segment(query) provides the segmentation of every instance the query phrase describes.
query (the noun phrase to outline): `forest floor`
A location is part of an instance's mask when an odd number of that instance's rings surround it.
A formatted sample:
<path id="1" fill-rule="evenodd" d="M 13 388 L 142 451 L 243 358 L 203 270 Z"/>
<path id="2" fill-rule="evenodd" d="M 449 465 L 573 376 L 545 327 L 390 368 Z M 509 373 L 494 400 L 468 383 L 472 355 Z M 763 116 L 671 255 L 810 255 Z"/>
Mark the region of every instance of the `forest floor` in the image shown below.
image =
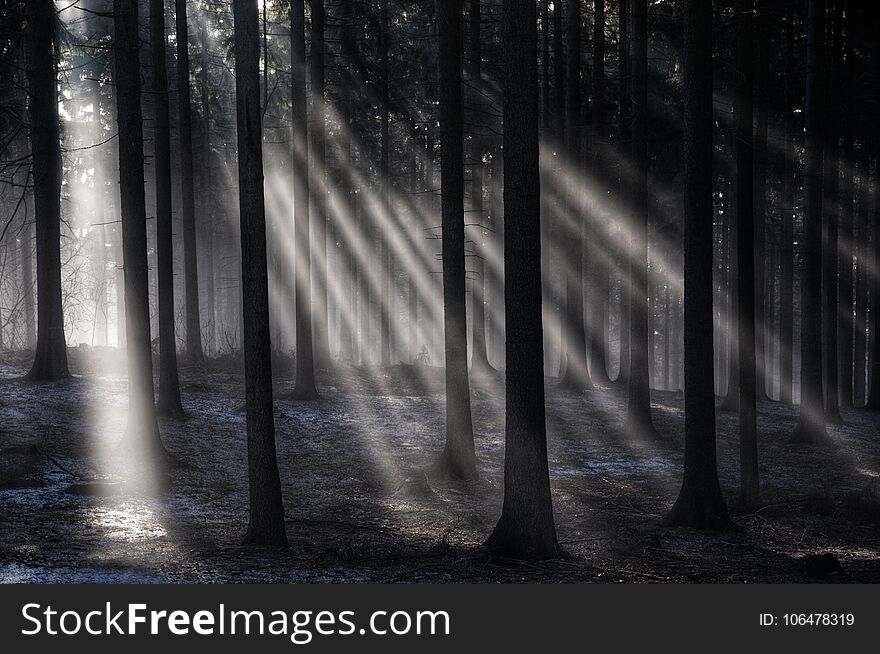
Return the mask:
<path id="1" fill-rule="evenodd" d="M 683 457 L 682 395 L 653 392 L 655 422 L 664 439 L 654 442 L 633 441 L 621 435 L 626 395 L 617 385 L 582 394 L 559 390 L 554 379 L 547 379 L 548 440 L 555 518 L 560 541 L 570 557 L 544 563 L 522 563 L 490 557 L 481 547 L 501 512 L 503 467 L 503 375 L 478 375 L 473 381 L 473 408 L 480 481 L 465 486 L 436 478 L 430 471 L 444 441 L 443 370 L 429 367 L 357 368 L 342 366 L 321 373 L 319 401 L 300 402 L 289 399 L 293 381 L 288 367 L 278 366 L 275 406 L 278 454 L 290 548 L 241 547 L 248 506 L 243 377 L 229 361 L 180 369 L 187 422 L 161 421 L 162 440 L 176 460 L 170 490 L 158 497 L 147 497 L 123 482 L 117 445 L 125 429 L 127 394 L 124 366 L 113 349 L 71 349 L 72 379 L 46 385 L 22 381 L 28 357 L 8 354 L 0 368 L 0 582 L 788 582 L 880 582 L 880 414 L 845 412 L 846 426 L 831 428 L 832 445 L 816 446 L 789 443 L 796 410 L 776 403 L 761 403 L 759 415 L 762 507 L 734 514 L 741 531 L 716 535 L 659 526 L 678 493 Z M 725 496 L 732 503 L 738 490 L 738 444 L 736 415 L 719 411 L 719 471 Z"/>

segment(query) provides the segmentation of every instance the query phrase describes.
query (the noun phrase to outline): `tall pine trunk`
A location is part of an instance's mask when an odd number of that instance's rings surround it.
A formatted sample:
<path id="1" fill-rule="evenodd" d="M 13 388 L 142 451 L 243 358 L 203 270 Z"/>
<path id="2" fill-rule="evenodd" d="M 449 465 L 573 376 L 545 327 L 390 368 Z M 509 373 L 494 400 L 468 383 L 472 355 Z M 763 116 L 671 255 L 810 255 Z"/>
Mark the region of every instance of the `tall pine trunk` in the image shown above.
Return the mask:
<path id="1" fill-rule="evenodd" d="M 726 529 L 732 526 L 719 484 L 716 457 L 716 432 L 714 403 L 713 328 L 713 253 L 712 136 L 713 132 L 712 17 L 711 4 L 700 0 L 686 0 L 684 8 L 684 163 L 685 167 L 683 252 L 684 260 L 684 340 L 685 452 L 683 482 L 678 498 L 666 520 L 666 524 L 713 530 Z"/>
<path id="2" fill-rule="evenodd" d="M 442 473 L 457 478 L 470 479 L 476 477 L 476 467 L 467 362 L 466 294 L 463 190 L 463 112 L 461 58 L 461 33 L 462 11 L 461 0 L 444 0 L 439 7 L 439 84 L 441 159 L 443 302 L 444 310 L 446 405 L 446 444 L 439 466 Z"/>
<path id="3" fill-rule="evenodd" d="M 824 73 L 825 0 L 808 0 L 807 69 L 805 116 L 805 207 L 803 236 L 803 268 L 801 276 L 801 355 L 800 378 L 800 410 L 793 436 L 796 441 L 821 442 L 827 438 L 824 412 L 822 380 L 822 340 L 821 319 L 822 257 L 823 163 L 824 129 L 823 115 Z"/>
<path id="4" fill-rule="evenodd" d="M 756 224 L 755 217 L 753 99 L 753 0 L 736 0 L 735 8 L 736 64 L 735 105 L 737 198 L 736 205 L 738 292 L 737 296 L 738 314 L 738 394 L 741 480 L 740 501 L 744 506 L 750 506 L 757 502 L 759 493 L 758 474 L 756 401 L 757 397 L 755 267 L 764 263 L 755 259 Z"/>
<path id="5" fill-rule="evenodd" d="M 287 545 L 275 443 L 268 293 L 265 213 L 264 205 L 259 66 L 259 50 L 257 4 L 255 0 L 233 0 L 235 73 L 239 176 L 243 319 L 243 340 L 245 379 L 250 513 L 244 544 L 265 545 Z"/>
<path id="6" fill-rule="evenodd" d="M 139 54 L 138 15 L 138 0 L 115 0 L 114 5 L 114 41 L 122 237 L 124 264 L 125 330 L 127 355 L 129 404 L 126 446 L 135 456 L 156 460 L 165 453 L 160 440 L 154 403 L 150 327 L 146 218 L 144 187 L 144 164 L 141 98 L 141 67 Z"/>
<path id="7" fill-rule="evenodd" d="M 292 59 L 291 68 L 291 85 L 292 101 L 291 105 L 295 248 L 295 264 L 294 273 L 295 285 L 296 377 L 294 395 L 300 399 L 314 399 L 318 396 L 315 379 L 313 340 L 311 236 L 310 229 L 310 195 L 308 125 L 308 110 L 306 90 L 306 53 L 304 0 L 292 0 L 290 13 L 291 29 L 290 35 Z"/>
<path id="8" fill-rule="evenodd" d="M 540 264 L 540 200 L 537 65 L 537 43 L 535 3 L 518 0 L 503 1 L 503 134 L 505 163 L 504 184 L 505 225 L 504 246 L 506 338 L 506 403 L 504 498 L 501 517 L 487 543 L 491 550 L 505 556 L 535 560 L 557 558 L 560 554 L 553 517 L 547 454 L 544 397 Z"/>
<path id="9" fill-rule="evenodd" d="M 632 0 L 632 33 L 631 56 L 632 86 L 632 124 L 631 128 L 633 179 L 631 191 L 631 223 L 630 274 L 631 280 L 630 307 L 630 369 L 628 379 L 628 403 L 625 432 L 639 438 L 651 439 L 659 436 L 652 422 L 650 399 L 648 307 L 648 196 L 647 180 L 648 160 L 647 125 L 648 118 L 647 67 L 647 0 Z"/>
<path id="10" fill-rule="evenodd" d="M 157 408 L 159 415 L 180 419 L 184 417 L 180 396 L 175 330 L 173 247 L 170 126 L 169 119 L 164 0 L 150 0 L 150 42 L 153 70 L 154 142 L 156 208 L 158 305 L 160 358 L 159 385 Z"/>
<path id="11" fill-rule="evenodd" d="M 50 0 L 32 0 L 26 7 L 26 73 L 29 99 L 29 130 L 32 158 L 35 218 L 37 289 L 37 323 L 36 346 L 33 364 L 26 378 L 33 381 L 53 381 L 69 376 L 62 305 L 60 240 L 62 168 L 58 103 L 56 86 L 57 80 L 56 18 L 54 1 Z"/>

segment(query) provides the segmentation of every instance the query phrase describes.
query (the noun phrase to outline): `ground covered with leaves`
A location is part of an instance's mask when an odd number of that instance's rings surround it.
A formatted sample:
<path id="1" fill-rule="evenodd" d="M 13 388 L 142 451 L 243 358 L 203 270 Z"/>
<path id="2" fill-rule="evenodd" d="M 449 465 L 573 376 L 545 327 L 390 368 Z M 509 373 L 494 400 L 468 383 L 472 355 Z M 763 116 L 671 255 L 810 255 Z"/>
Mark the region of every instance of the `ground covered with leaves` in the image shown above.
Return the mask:
<path id="1" fill-rule="evenodd" d="M 774 582 L 880 582 L 880 415 L 859 411 L 845 412 L 846 425 L 830 428 L 830 445 L 816 446 L 790 443 L 796 409 L 766 401 L 759 410 L 762 506 L 733 514 L 741 530 L 717 535 L 660 526 L 678 491 L 683 460 L 683 415 L 681 394 L 653 392 L 654 417 L 663 440 L 647 441 L 624 437 L 625 390 L 614 385 L 581 394 L 564 391 L 547 379 L 548 442 L 556 526 L 567 558 L 541 563 L 523 563 L 491 557 L 481 547 L 501 512 L 503 467 L 503 374 L 475 374 L 472 399 L 480 480 L 464 485 L 440 479 L 431 472 L 444 438 L 443 370 L 427 366 L 401 366 L 385 369 L 338 366 L 319 375 L 320 401 L 290 400 L 293 381 L 289 361 L 276 365 L 275 409 L 279 463 L 290 548 L 241 547 L 248 506 L 243 377 L 234 358 L 181 368 L 182 394 L 188 421 L 161 421 L 163 442 L 174 458 L 170 489 L 158 496 L 145 496 L 126 477 L 117 447 L 126 427 L 127 387 L 124 366 L 115 350 L 82 349 L 71 352 L 73 379 L 44 385 L 22 381 L 28 358 L 6 354 L 0 367 L 0 582 Z M 738 488 L 737 417 L 719 411 L 719 468 L 724 494 L 732 504 Z"/>

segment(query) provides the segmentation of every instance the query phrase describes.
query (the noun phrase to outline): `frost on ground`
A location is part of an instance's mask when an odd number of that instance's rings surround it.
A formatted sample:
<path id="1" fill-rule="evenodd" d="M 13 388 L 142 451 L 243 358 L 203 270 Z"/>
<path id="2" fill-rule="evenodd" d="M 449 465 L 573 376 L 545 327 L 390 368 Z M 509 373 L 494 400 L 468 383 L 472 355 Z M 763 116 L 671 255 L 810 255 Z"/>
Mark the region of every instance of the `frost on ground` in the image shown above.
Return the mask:
<path id="1" fill-rule="evenodd" d="M 141 495 L 127 481 L 116 448 L 125 426 L 127 395 L 124 369 L 112 351 L 73 351 L 74 378 L 49 385 L 22 382 L 26 360 L 9 356 L 0 368 L 0 582 L 232 582 L 673 581 L 677 582 L 880 581 L 880 415 L 848 412 L 845 426 L 832 428 L 833 447 L 789 444 L 795 410 L 768 402 L 759 407 L 763 508 L 735 516 L 742 532 L 716 535 L 658 526 L 678 491 L 683 451 L 682 397 L 678 394 L 654 392 L 654 414 L 662 442 L 633 441 L 621 435 L 625 406 L 624 390 L 613 386 L 579 395 L 558 390 L 554 380 L 547 379 L 548 438 L 555 516 L 560 540 L 571 558 L 537 564 L 490 558 L 481 548 L 500 512 L 503 457 L 503 377 L 499 374 L 474 379 L 473 408 L 481 480 L 465 487 L 433 478 L 430 467 L 442 448 L 444 433 L 442 370 L 428 367 L 358 368 L 343 366 L 321 373 L 319 402 L 292 402 L 290 366 L 276 366 L 276 436 L 290 545 L 286 550 L 240 547 L 247 520 L 247 476 L 242 377 L 233 362 L 210 362 L 205 368 L 182 368 L 182 394 L 189 421 L 161 423 L 163 441 L 176 460 L 171 488 L 160 498 Z M 738 446 L 735 415 L 719 412 L 719 468 L 725 496 L 733 502 L 738 488 Z M 811 555 L 828 553 L 840 560 L 842 574 L 810 565 Z"/>

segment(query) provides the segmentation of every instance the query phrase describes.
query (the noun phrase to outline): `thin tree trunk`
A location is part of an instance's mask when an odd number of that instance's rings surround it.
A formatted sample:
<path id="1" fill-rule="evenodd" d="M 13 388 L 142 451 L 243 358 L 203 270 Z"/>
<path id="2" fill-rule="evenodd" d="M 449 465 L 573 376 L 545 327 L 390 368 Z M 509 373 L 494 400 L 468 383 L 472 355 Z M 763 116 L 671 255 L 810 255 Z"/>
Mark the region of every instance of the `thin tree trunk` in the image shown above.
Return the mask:
<path id="1" fill-rule="evenodd" d="M 439 6 L 439 91 L 441 147 L 442 225 L 442 250 L 446 393 L 446 444 L 439 466 L 442 473 L 457 478 L 470 479 L 476 477 L 476 466 L 467 363 L 467 346 L 463 182 L 463 117 L 461 55 L 461 0 L 444 0 Z"/>
<path id="2" fill-rule="evenodd" d="M 632 150 L 633 182 L 631 194 L 632 202 L 632 242 L 630 266 L 631 285 L 630 304 L 630 369 L 628 381 L 628 405 L 625 431 L 629 434 L 646 439 L 659 438 L 651 418 L 649 365 L 648 300 L 648 198 L 647 179 L 648 157 L 647 126 L 648 115 L 647 70 L 647 0 L 632 0 L 632 37 L 631 58 L 632 80 Z"/>
<path id="3" fill-rule="evenodd" d="M 292 102 L 291 107 L 294 206 L 295 244 L 295 260 L 294 273 L 295 283 L 296 377 L 294 394 L 297 399 L 310 400 L 318 397 L 315 379 L 313 342 L 311 237 L 310 228 L 310 198 L 308 126 L 308 113 L 306 89 L 306 53 L 304 0 L 292 0 L 290 14 L 291 25 L 290 42 L 292 56 L 291 75 Z"/>
<path id="4" fill-rule="evenodd" d="M 185 417 L 181 402 L 177 361 L 175 329 L 171 178 L 171 154 L 166 54 L 165 15 L 164 0 L 150 0 L 150 29 L 154 114 L 154 146 L 156 207 L 158 304 L 160 356 L 159 387 L 157 409 L 159 415 L 181 419 Z"/>
<path id="5" fill-rule="evenodd" d="M 156 462 L 165 456 L 160 439 L 154 403 L 149 310 L 146 217 L 144 189 L 144 164 L 141 101 L 141 68 L 139 55 L 138 16 L 138 0 L 114 0 L 114 41 L 122 234 L 124 257 L 125 312 L 129 401 L 127 435 L 127 447 L 137 460 L 146 459 Z"/>
<path id="6" fill-rule="evenodd" d="M 380 61 L 379 83 L 380 101 L 380 131 L 381 151 L 380 174 L 382 216 L 383 222 L 377 236 L 383 256 L 384 270 L 380 303 L 380 362 L 382 366 L 390 366 L 392 362 L 392 338 L 394 274 L 390 232 L 396 228 L 392 217 L 391 194 L 391 153 L 389 109 L 390 101 L 389 56 L 389 20 L 388 0 L 380 0 L 380 26 L 379 39 Z"/>
<path id="7" fill-rule="evenodd" d="M 808 11 L 806 104 L 805 109 L 805 208 L 803 238 L 803 271 L 801 275 L 801 337 L 800 410 L 793 438 L 798 441 L 819 442 L 827 438 L 823 403 L 822 374 L 821 286 L 822 276 L 822 210 L 824 125 L 823 121 L 825 0 L 809 0 Z"/>
<path id="8" fill-rule="evenodd" d="M 855 25 L 852 14 L 852 3 L 846 1 L 846 58 L 843 79 L 844 88 L 843 95 L 845 107 L 841 164 L 843 176 L 841 191 L 840 215 L 839 282 L 839 309 L 836 316 L 839 334 L 837 358 L 839 373 L 839 402 L 844 409 L 853 409 L 853 386 L 854 288 L 853 280 L 854 258 L 854 242 L 853 238 L 854 216 L 853 211 L 854 189 L 853 126 L 854 114 L 853 75 L 854 55 L 853 32 Z"/>
<path id="9" fill-rule="evenodd" d="M 782 205 L 783 210 L 782 221 L 780 255 L 781 260 L 779 345 L 780 351 L 780 384 L 779 398 L 782 403 L 788 405 L 793 404 L 794 329 L 793 325 L 794 307 L 794 239 L 796 172 L 797 152 L 795 138 L 794 90 L 798 77 L 795 67 L 793 12 L 787 11 L 785 18 L 784 36 L 785 42 L 784 111 L 783 116 L 784 143 L 782 153 L 784 164 L 783 174 Z"/>
<path id="10" fill-rule="evenodd" d="M 875 411 L 880 410 L 880 200 L 876 197 L 880 189 L 880 157 L 875 156 L 875 170 L 874 193 L 872 212 L 873 231 L 872 240 L 873 250 L 866 259 L 870 260 L 873 267 L 869 282 L 871 303 L 870 316 L 870 344 L 867 399 L 865 408 Z M 880 102 L 880 49 L 875 42 L 873 50 L 874 96 L 875 103 Z M 875 11 L 875 31 L 880 28 L 880 11 Z M 875 131 L 873 141 L 876 154 L 880 140 Z"/>
<path id="11" fill-rule="evenodd" d="M 839 268 L 838 235 L 840 203 L 839 191 L 840 187 L 839 137 L 840 123 L 840 49 L 842 29 L 842 11 L 840 0 L 836 0 L 832 5 L 830 16 L 832 23 L 829 27 L 829 48 L 827 72 L 828 87 L 825 98 L 825 150 L 823 164 L 823 215 L 822 292 L 822 328 L 823 338 L 822 363 L 824 379 L 824 402 L 826 423 L 834 425 L 841 424 L 842 418 L 839 409 L 838 366 L 838 286 Z"/>
<path id="12" fill-rule="evenodd" d="M 630 61 L 628 29 L 629 25 L 629 0 L 618 0 L 619 33 L 618 54 L 620 67 L 619 112 L 620 169 L 620 183 L 621 211 L 623 215 L 630 215 L 631 211 L 628 199 L 630 188 L 630 171 L 626 163 L 629 158 L 631 131 L 630 118 L 631 114 Z M 630 366 L 630 305 L 631 283 L 629 259 L 630 255 L 629 247 L 631 242 L 628 230 L 625 226 L 619 233 L 620 244 L 619 248 L 618 265 L 620 279 L 619 366 L 616 382 L 627 384 Z"/>
<path id="13" fill-rule="evenodd" d="M 756 396 L 758 401 L 765 401 L 769 399 L 767 392 L 769 362 L 766 351 L 765 299 L 768 295 L 767 266 L 767 213 L 768 209 L 767 192 L 769 92 L 770 0 L 756 0 L 754 7 L 755 11 L 754 27 L 756 31 L 754 111 L 755 129 L 754 142 L 754 202 L 754 290 L 756 378 Z"/>
<path id="14" fill-rule="evenodd" d="M 565 312 L 564 331 L 565 371 L 560 382 L 564 387 L 579 391 L 587 390 L 593 387 L 588 368 L 586 340 L 587 336 L 584 315 L 584 217 L 580 215 L 577 199 L 580 189 L 575 186 L 562 189 L 565 194 L 563 224 L 565 231 L 562 236 L 567 255 L 565 259 Z M 565 150 L 570 162 L 580 162 L 582 133 L 581 52 L 581 13 L 580 0 L 567 0 L 566 11 L 566 41 Z"/>
<path id="15" fill-rule="evenodd" d="M 313 341 L 315 364 L 321 368 L 329 367 L 331 360 L 329 341 L 329 283 L 327 259 L 327 202 L 325 189 L 326 175 L 325 153 L 326 149 L 325 66 L 325 48 L 324 37 L 326 16 L 324 0 L 310 0 L 311 58 L 311 86 L 312 104 L 310 157 L 311 201 L 310 224 L 313 228 L 311 236 L 312 259 Z"/>
<path id="16" fill-rule="evenodd" d="M 199 296 L 198 262 L 195 211 L 193 161 L 190 79 L 189 60 L 189 40 L 187 20 L 187 0 L 175 0 L 178 95 L 178 115 L 181 201 L 184 250 L 185 304 L 186 312 L 186 354 L 191 361 L 200 361 L 203 357 Z"/>
<path id="17" fill-rule="evenodd" d="M 755 251 L 756 232 L 754 187 L 753 76 L 753 0 L 736 0 L 735 7 L 736 61 L 737 75 L 735 97 L 737 192 L 738 345 L 738 359 L 739 419 L 741 482 L 739 502 L 745 506 L 753 506 L 759 498 L 756 403 L 757 399 L 756 328 L 755 267 L 764 263 L 756 260 Z"/>

